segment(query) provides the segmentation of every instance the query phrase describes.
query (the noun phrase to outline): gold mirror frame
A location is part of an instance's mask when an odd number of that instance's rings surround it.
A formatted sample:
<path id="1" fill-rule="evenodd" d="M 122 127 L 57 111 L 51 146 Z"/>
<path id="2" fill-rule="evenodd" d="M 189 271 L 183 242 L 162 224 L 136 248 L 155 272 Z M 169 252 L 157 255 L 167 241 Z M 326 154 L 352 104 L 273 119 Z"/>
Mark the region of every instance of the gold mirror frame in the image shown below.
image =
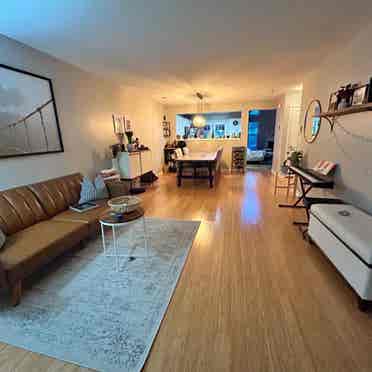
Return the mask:
<path id="1" fill-rule="evenodd" d="M 304 139 L 306 143 L 313 143 L 317 138 L 319 134 L 321 126 L 322 119 L 321 115 L 322 111 L 321 101 L 317 99 L 313 99 L 309 104 L 306 111 L 304 119 L 303 134 Z M 317 106 L 319 110 L 319 116 L 314 115 L 316 114 L 312 114 L 311 118 L 313 119 L 317 117 L 318 119 L 319 117 L 319 122 L 317 130 L 315 134 L 312 134 L 311 138 L 306 137 L 306 129 L 308 124 L 308 120 L 310 112 L 310 108 L 311 109 L 314 104 L 314 113 L 316 109 Z"/>

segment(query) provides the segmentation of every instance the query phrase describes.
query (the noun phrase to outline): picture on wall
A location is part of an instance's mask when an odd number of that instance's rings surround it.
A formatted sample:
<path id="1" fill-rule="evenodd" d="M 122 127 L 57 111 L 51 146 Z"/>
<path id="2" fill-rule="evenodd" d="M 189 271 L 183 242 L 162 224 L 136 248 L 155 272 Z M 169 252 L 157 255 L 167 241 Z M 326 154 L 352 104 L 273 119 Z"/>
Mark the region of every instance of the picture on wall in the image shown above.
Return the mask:
<path id="1" fill-rule="evenodd" d="M 0 158 L 41 154 L 63 152 L 63 145 L 59 125 L 52 83 L 50 79 L 8 66 L 0 64 Z"/>

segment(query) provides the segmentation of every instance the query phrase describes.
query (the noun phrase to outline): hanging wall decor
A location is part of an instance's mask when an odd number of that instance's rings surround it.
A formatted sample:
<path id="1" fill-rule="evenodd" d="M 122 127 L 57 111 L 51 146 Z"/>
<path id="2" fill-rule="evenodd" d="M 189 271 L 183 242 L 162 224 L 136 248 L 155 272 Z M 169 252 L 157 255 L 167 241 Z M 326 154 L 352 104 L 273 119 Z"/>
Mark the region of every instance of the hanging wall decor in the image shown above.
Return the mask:
<path id="1" fill-rule="evenodd" d="M 170 127 L 170 122 L 166 120 L 166 115 L 165 117 L 164 115 L 162 124 L 163 132 L 163 137 L 165 138 L 169 138 L 171 136 Z"/>
<path id="2" fill-rule="evenodd" d="M 62 152 L 64 152 L 53 89 L 52 81 L 48 78 L 8 66 L 0 64 L 0 158 Z"/>

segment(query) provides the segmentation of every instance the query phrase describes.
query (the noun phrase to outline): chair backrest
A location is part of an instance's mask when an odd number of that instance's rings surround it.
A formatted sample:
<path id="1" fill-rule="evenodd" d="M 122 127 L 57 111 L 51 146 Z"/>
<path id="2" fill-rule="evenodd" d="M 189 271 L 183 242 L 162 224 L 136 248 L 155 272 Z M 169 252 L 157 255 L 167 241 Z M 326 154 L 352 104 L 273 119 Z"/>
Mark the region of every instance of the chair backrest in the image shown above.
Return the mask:
<path id="1" fill-rule="evenodd" d="M 183 156 L 183 152 L 182 152 L 181 148 L 177 148 L 175 151 L 176 158 L 181 158 Z"/>

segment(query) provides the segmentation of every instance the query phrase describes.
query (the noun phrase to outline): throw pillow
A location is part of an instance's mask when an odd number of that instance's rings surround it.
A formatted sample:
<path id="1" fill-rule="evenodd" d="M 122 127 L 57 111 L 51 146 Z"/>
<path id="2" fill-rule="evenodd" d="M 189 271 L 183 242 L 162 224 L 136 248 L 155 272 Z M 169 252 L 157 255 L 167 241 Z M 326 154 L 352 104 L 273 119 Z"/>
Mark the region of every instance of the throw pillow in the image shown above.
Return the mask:
<path id="1" fill-rule="evenodd" d="M 6 236 L 0 228 L 0 251 L 1 249 L 4 245 L 6 241 Z"/>
<path id="2" fill-rule="evenodd" d="M 85 177 L 81 183 L 81 190 L 79 204 L 82 204 L 91 201 L 108 198 L 108 192 L 106 186 L 102 177 L 98 175 L 93 183 L 89 178 Z"/>

